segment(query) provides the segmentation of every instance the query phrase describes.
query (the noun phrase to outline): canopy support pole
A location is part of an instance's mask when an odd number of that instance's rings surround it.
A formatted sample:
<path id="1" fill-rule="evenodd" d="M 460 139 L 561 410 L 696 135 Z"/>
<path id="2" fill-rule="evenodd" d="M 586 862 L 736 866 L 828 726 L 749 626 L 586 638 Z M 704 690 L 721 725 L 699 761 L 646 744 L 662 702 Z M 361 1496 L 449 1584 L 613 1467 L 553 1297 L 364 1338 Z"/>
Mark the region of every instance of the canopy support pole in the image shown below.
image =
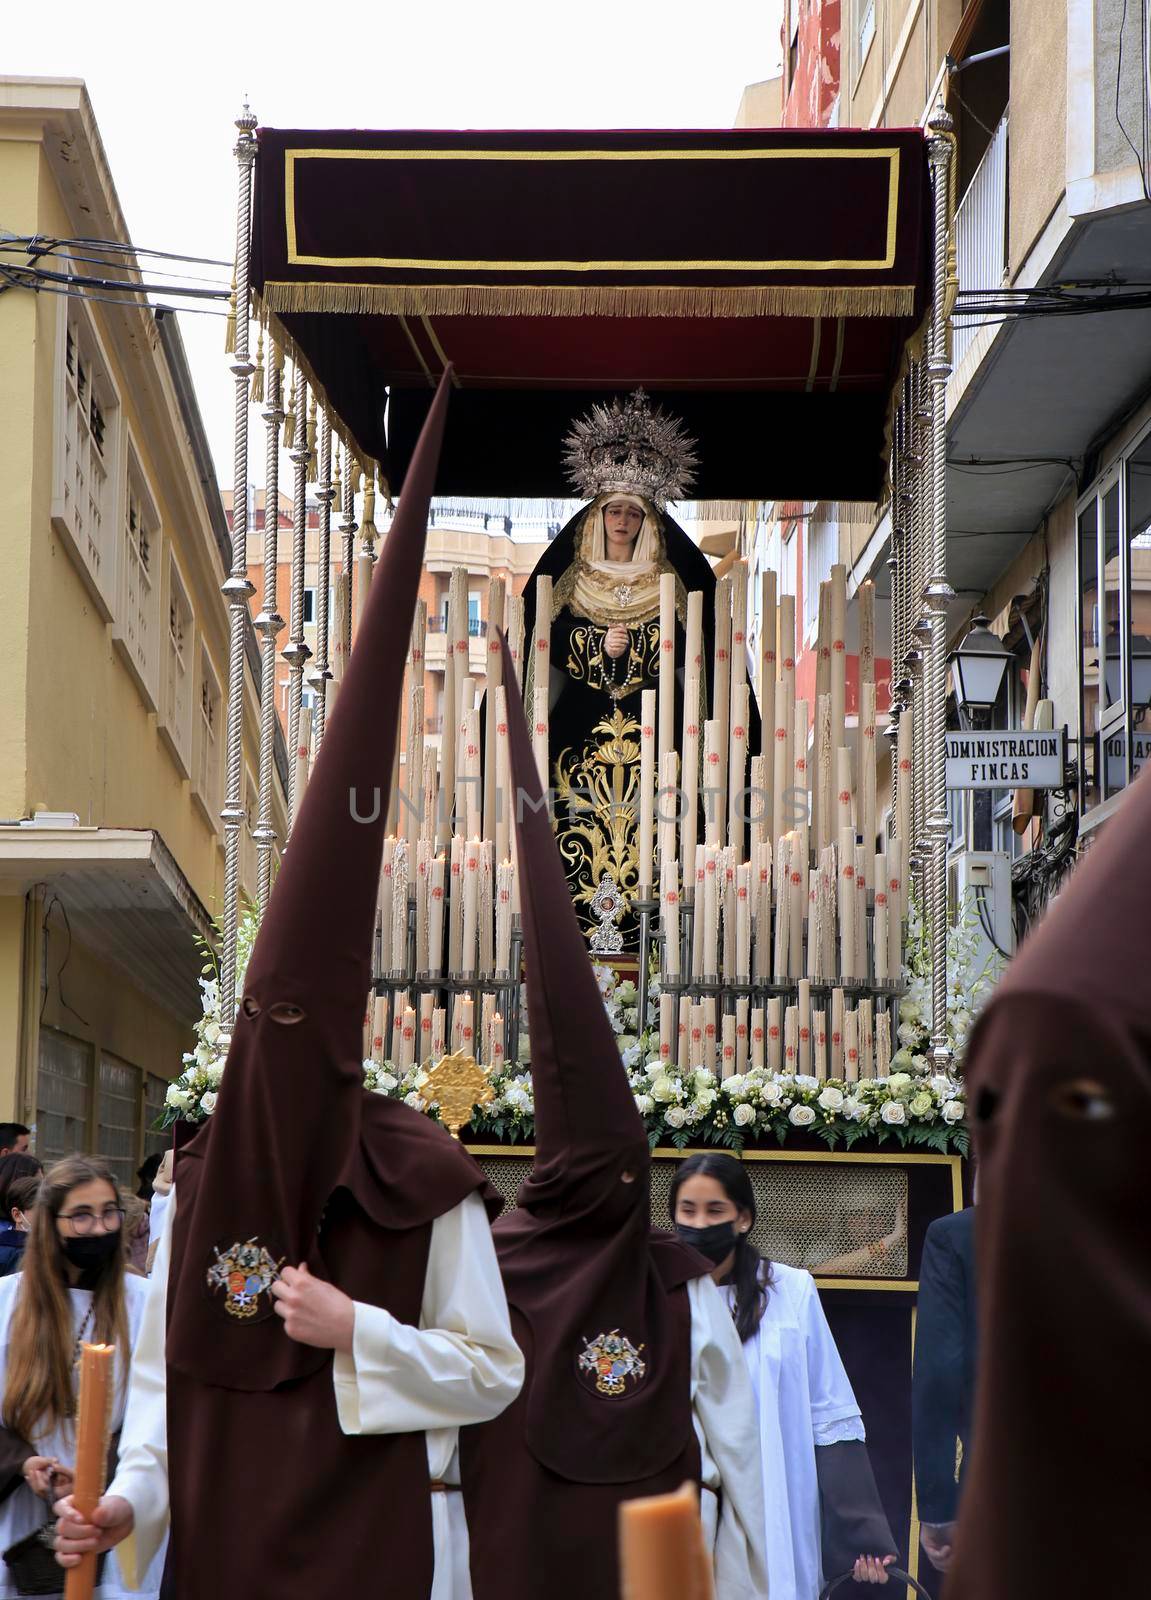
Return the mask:
<path id="1" fill-rule="evenodd" d="M 246 105 L 236 123 L 238 137 L 234 152 L 239 170 L 236 229 L 235 332 L 232 368 L 235 393 L 232 555 L 231 572 L 222 587 L 229 613 L 229 654 L 227 695 L 225 797 L 221 816 L 224 826 L 224 892 L 222 946 L 220 965 L 220 1012 L 224 1036 L 230 1037 L 235 1008 L 241 830 L 246 819 L 243 797 L 243 740 L 246 638 L 249 621 L 249 598 L 255 589 L 247 578 L 249 381 L 254 368 L 249 356 L 249 280 L 253 170 L 256 152 L 254 130 L 258 121 Z"/>
<path id="2" fill-rule="evenodd" d="M 261 649 L 260 739 L 258 820 L 254 835 L 257 846 L 257 910 L 261 921 L 269 900 L 277 835 L 273 815 L 274 748 L 277 723 L 276 702 L 276 639 L 285 622 L 278 612 L 277 580 L 279 504 L 279 435 L 284 416 L 282 397 L 283 357 L 275 346 L 269 352 L 266 407 L 263 413 L 267 431 L 263 533 L 263 584 L 262 605 L 255 622 Z"/>
<path id="3" fill-rule="evenodd" d="M 332 441 L 330 420 L 325 408 L 320 415 L 318 431 L 319 472 L 316 493 L 318 504 L 318 543 L 315 615 L 316 629 L 316 653 L 313 667 L 307 678 L 314 693 L 313 714 L 313 752 L 318 753 L 323 741 L 326 724 L 327 685 L 332 676 L 329 659 L 330 612 L 329 601 L 331 566 L 331 514 L 334 491 L 332 483 Z"/>
<path id="4" fill-rule="evenodd" d="M 923 595 L 931 625 L 925 667 L 926 695 L 927 834 L 930 848 L 927 901 L 932 957 L 932 1061 L 937 1072 L 950 1071 L 954 1060 L 947 1029 L 947 851 L 949 831 L 945 753 L 947 678 L 948 607 L 955 597 L 947 573 L 946 482 L 946 396 L 950 369 L 948 293 L 948 246 L 951 224 L 951 168 L 953 157 L 953 121 L 940 100 L 930 121 L 929 155 L 934 201 L 934 274 L 927 368 L 930 389 L 931 433 L 930 493 L 931 499 L 929 574 Z"/>
<path id="5" fill-rule="evenodd" d="M 294 434 L 289 454 L 293 465 L 293 538 L 290 578 L 289 641 L 281 653 L 289 665 L 288 700 L 289 796 L 289 838 L 303 794 L 299 793 L 301 717 L 304 666 L 312 653 L 304 638 L 304 603 L 307 507 L 306 486 L 308 460 L 306 412 L 307 396 L 304 375 L 296 366 L 290 411 L 294 419 Z"/>

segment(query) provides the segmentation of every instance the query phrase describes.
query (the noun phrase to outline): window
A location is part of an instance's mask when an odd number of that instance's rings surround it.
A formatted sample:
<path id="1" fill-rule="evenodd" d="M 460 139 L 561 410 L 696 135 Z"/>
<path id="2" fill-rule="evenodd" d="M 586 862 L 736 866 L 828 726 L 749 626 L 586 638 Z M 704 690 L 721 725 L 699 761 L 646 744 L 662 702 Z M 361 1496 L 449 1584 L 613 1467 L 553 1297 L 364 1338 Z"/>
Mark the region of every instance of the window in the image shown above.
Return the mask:
<path id="1" fill-rule="evenodd" d="M 129 663 L 151 709 L 156 709 L 156 680 L 158 675 L 159 525 L 158 517 L 134 456 L 130 456 L 122 510 L 119 593 L 113 633 Z"/>
<path id="2" fill-rule="evenodd" d="M 468 631 L 469 637 L 480 637 L 484 632 L 481 613 L 481 595 L 477 592 L 473 591 L 468 594 Z"/>
<path id="3" fill-rule="evenodd" d="M 212 824 L 216 827 L 221 804 L 220 785 L 220 747 L 223 733 L 222 724 L 222 700 L 219 683 L 214 673 L 207 653 L 203 651 L 201 658 L 198 741 L 196 773 L 196 785 L 200 800 L 209 814 Z"/>
<path id="4" fill-rule="evenodd" d="M 315 610 L 316 590 L 314 586 L 308 586 L 304 588 L 303 601 L 303 620 L 305 624 L 312 624 L 315 620 Z"/>
<path id="5" fill-rule="evenodd" d="M 192 644 L 193 624 L 191 607 L 174 558 L 170 556 L 168 566 L 168 612 L 165 644 L 164 707 L 161 728 L 185 775 L 191 774 L 192 712 Z"/>
<path id="6" fill-rule="evenodd" d="M 68 541 L 84 575 L 108 618 L 116 606 L 115 500 L 118 456 L 115 423 L 119 413 L 118 399 L 86 311 L 77 302 L 61 300 L 60 365 L 56 385 L 53 525 Z"/>
<path id="7" fill-rule="evenodd" d="M 1149 430 L 1101 477 L 1080 503 L 1078 521 L 1081 808 L 1087 810 L 1121 792 L 1151 756 L 1151 438 Z"/>
<path id="8" fill-rule="evenodd" d="M 170 1146 L 172 1136 L 170 1131 L 158 1131 L 155 1126 L 163 1114 L 168 1080 L 147 1072 L 144 1077 L 144 1102 L 142 1156 L 146 1157 L 153 1154 L 164 1154 Z"/>
<path id="9" fill-rule="evenodd" d="M 861 69 L 875 34 L 875 7 L 874 0 L 855 0 L 857 20 L 857 32 L 858 48 L 857 63 Z"/>
<path id="10" fill-rule="evenodd" d="M 37 1157 L 47 1165 L 65 1156 L 87 1148 L 91 1096 L 92 1046 L 48 1027 L 41 1027 L 39 1034 L 39 1057 L 36 1101 Z"/>
<path id="11" fill-rule="evenodd" d="M 139 1069 L 108 1053 L 101 1052 L 97 1084 L 97 1110 L 96 1151 L 113 1171 L 122 1188 L 128 1193 L 134 1192 L 141 1118 L 141 1086 Z"/>

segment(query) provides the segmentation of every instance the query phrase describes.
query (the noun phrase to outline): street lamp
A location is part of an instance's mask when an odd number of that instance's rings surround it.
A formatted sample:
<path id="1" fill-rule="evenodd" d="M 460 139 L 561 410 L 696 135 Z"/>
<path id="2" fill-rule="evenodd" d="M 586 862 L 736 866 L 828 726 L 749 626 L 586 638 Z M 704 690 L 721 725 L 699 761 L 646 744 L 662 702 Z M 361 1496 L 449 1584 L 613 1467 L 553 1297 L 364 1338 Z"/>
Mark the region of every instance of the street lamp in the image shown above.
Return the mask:
<path id="1" fill-rule="evenodd" d="M 1000 638 L 991 632 L 987 616 L 978 615 L 973 618 L 969 633 L 951 656 L 954 692 L 960 712 L 974 725 L 989 716 L 998 700 L 1011 658 Z"/>

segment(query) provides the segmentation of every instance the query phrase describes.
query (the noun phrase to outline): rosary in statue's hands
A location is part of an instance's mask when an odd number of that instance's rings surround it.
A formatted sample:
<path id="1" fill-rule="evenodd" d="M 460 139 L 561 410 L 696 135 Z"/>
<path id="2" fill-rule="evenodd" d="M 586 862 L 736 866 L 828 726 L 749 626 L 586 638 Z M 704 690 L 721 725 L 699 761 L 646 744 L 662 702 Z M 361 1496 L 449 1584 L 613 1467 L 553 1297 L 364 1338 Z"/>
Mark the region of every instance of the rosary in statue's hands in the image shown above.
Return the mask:
<path id="1" fill-rule="evenodd" d="M 293 1340 L 318 1348 L 349 1352 L 353 1349 L 355 1313 L 353 1300 L 333 1285 L 313 1276 L 302 1263 L 298 1268 L 286 1267 L 271 1287 L 275 1312 L 283 1320 L 286 1334 Z"/>
<path id="2" fill-rule="evenodd" d="M 615 625 L 607 629 L 603 642 L 603 650 L 609 657 L 616 659 L 625 654 L 630 646 L 630 632 L 625 626 Z"/>

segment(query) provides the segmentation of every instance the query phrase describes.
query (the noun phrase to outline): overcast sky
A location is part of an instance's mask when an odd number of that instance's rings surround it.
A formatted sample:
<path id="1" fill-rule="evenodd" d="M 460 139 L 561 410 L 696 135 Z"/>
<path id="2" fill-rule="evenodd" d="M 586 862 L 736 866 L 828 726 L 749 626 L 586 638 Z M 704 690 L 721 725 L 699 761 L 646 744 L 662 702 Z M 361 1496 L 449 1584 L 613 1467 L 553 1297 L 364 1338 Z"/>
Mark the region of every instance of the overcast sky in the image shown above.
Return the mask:
<path id="1" fill-rule="evenodd" d="M 234 249 L 235 177 L 232 122 L 246 95 L 262 124 L 285 127 L 509 128 L 556 127 L 730 127 L 744 86 L 779 71 L 781 0 L 587 0 L 560 6 L 553 0 L 385 0 L 369 5 L 337 0 L 306 6 L 285 0 L 261 7 L 207 3 L 134 8 L 94 6 L 87 0 L 5 8 L 0 72 L 85 78 L 133 241 L 139 246 L 231 259 Z M 187 314 L 180 320 L 222 486 L 231 484 L 232 380 L 223 354 L 223 319 Z"/>

